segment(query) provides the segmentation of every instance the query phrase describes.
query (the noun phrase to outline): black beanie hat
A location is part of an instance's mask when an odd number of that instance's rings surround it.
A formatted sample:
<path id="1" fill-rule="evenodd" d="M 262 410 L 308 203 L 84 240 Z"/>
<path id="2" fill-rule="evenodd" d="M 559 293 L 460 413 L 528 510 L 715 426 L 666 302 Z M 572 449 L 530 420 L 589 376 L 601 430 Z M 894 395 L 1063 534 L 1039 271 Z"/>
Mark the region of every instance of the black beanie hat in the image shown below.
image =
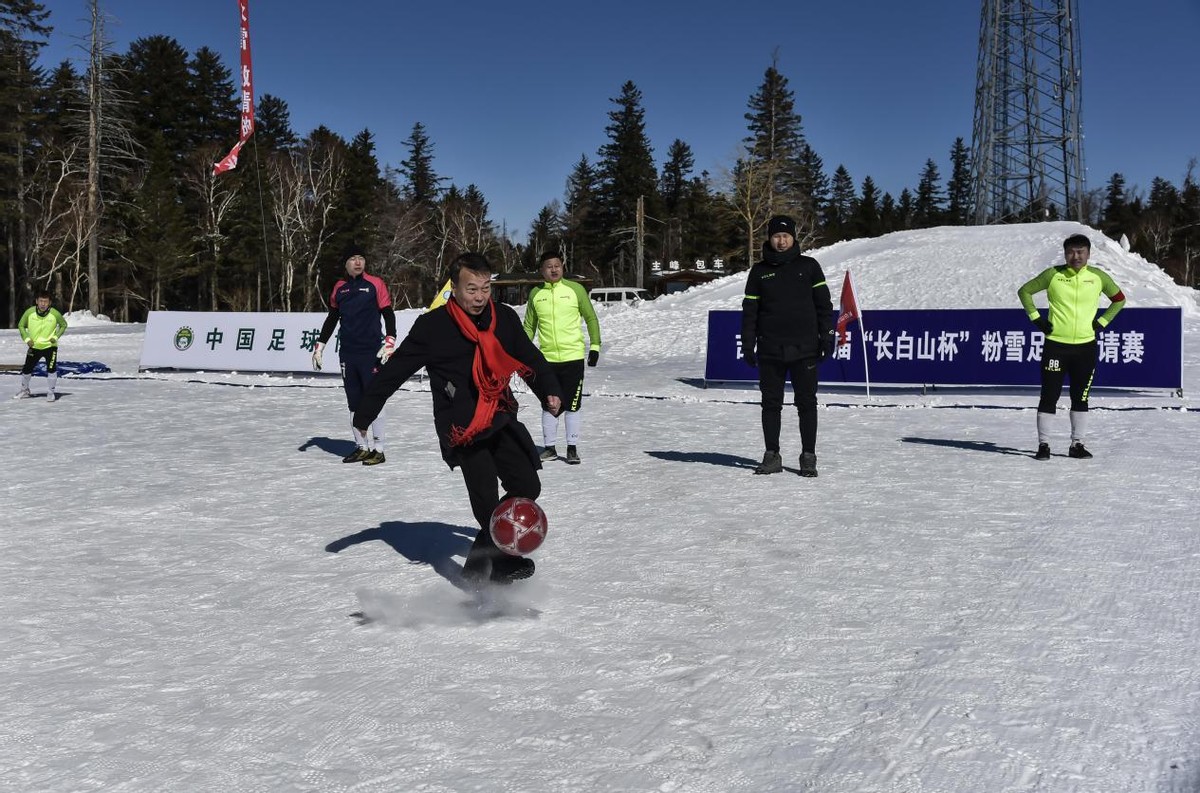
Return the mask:
<path id="1" fill-rule="evenodd" d="M 768 239 L 778 233 L 787 233 L 796 239 L 796 226 L 795 222 L 791 217 L 784 215 L 778 215 L 771 218 L 768 224 L 767 231 Z"/>
<path id="2" fill-rule="evenodd" d="M 356 243 L 351 243 L 346 248 L 342 257 L 342 261 L 345 262 L 355 256 L 360 256 L 366 259 L 366 253 L 364 249 Z"/>

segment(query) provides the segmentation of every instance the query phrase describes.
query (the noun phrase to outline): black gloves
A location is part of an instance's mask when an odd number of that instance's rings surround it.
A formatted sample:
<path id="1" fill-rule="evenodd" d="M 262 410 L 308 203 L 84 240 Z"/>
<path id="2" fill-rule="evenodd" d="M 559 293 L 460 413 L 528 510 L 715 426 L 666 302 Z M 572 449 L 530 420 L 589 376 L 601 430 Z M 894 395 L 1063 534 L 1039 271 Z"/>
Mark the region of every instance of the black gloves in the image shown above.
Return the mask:
<path id="1" fill-rule="evenodd" d="M 832 356 L 836 345 L 837 336 L 835 330 L 831 329 L 827 333 L 825 337 L 819 340 L 820 347 L 819 352 L 819 361 L 823 361 Z"/>
<path id="2" fill-rule="evenodd" d="M 594 348 L 589 351 L 587 361 L 587 365 L 590 367 L 594 367 L 597 365 L 599 358 L 599 350 Z"/>
<path id="3" fill-rule="evenodd" d="M 1092 326 L 1093 330 L 1098 333 L 1104 329 L 1104 326 L 1100 323 L 1098 319 L 1093 319 Z"/>
<path id="4" fill-rule="evenodd" d="M 1033 320 L 1033 324 L 1047 336 L 1052 332 L 1052 325 L 1048 319 L 1039 315 L 1039 317 Z"/>
<path id="5" fill-rule="evenodd" d="M 743 359 L 745 363 L 751 367 L 757 367 L 757 357 L 755 353 L 752 349 L 745 349 L 743 353 Z"/>

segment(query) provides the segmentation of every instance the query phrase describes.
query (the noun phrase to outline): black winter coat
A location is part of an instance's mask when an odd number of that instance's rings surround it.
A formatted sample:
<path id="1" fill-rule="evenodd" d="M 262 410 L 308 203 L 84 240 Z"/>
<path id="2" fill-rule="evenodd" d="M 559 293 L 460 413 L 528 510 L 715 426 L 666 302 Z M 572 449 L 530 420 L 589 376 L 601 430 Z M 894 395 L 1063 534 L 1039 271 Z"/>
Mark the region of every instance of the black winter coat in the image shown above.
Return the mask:
<path id="1" fill-rule="evenodd" d="M 755 350 L 759 358 L 792 361 L 805 358 L 817 358 L 823 345 L 828 343 L 833 327 L 831 295 L 822 270 L 816 259 L 801 254 L 798 245 L 780 254 L 765 244 L 763 260 L 753 266 L 749 273 L 742 308 L 742 345 L 744 350 Z"/>
<path id="2" fill-rule="evenodd" d="M 467 427 L 475 414 L 478 392 L 471 375 L 476 345 L 464 336 L 446 307 L 442 306 L 420 316 L 389 360 L 372 379 L 353 418 L 354 427 L 367 428 L 378 415 L 387 399 L 423 366 L 429 376 L 435 426 L 443 458 L 452 469 L 458 465 L 457 448 L 449 444 L 451 426 Z M 488 326 L 493 308 L 497 311 L 496 336 L 505 350 L 533 371 L 526 381 L 542 402 L 550 395 L 562 396 L 559 383 L 543 355 L 528 337 L 516 312 L 510 306 L 491 302 L 478 317 L 471 317 L 481 329 Z M 478 443 L 509 424 L 519 433 L 533 459 L 537 461 L 537 452 L 526 428 L 517 420 L 516 399 L 507 410 L 501 403 L 490 426 L 471 442 Z"/>

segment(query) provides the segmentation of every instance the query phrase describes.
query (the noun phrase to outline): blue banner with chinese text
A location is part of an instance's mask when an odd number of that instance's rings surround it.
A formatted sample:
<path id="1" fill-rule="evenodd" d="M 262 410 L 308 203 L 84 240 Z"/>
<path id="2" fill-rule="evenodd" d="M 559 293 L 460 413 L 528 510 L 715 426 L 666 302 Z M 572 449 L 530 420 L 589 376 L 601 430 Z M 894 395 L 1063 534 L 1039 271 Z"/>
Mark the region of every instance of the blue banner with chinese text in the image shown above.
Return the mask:
<path id="1" fill-rule="evenodd" d="M 864 312 L 863 321 L 849 325 L 849 342 L 837 348 L 833 357 L 821 364 L 820 381 L 830 383 L 866 383 L 861 335 L 864 326 L 871 384 L 982 385 L 1037 386 L 1040 382 L 1039 364 L 1044 338 L 1020 309 L 948 309 L 944 310 L 877 310 Z M 1124 309 L 1109 327 L 1097 334 L 1098 360 L 1093 387 L 1181 389 L 1182 385 L 1182 310 L 1176 307 Z M 740 311 L 709 311 L 706 381 L 757 381 L 757 371 L 740 360 Z"/>

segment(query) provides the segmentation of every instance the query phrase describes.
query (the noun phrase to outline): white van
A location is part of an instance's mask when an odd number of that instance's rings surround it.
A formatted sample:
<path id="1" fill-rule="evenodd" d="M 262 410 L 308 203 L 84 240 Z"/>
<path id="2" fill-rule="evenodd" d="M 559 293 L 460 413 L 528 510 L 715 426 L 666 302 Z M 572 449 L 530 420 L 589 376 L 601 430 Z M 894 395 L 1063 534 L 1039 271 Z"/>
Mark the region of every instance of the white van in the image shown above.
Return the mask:
<path id="1" fill-rule="evenodd" d="M 592 301 L 601 305 L 610 305 L 620 303 L 632 303 L 650 299 L 649 293 L 644 289 L 629 287 L 612 287 L 608 288 L 593 288 L 588 295 Z"/>

